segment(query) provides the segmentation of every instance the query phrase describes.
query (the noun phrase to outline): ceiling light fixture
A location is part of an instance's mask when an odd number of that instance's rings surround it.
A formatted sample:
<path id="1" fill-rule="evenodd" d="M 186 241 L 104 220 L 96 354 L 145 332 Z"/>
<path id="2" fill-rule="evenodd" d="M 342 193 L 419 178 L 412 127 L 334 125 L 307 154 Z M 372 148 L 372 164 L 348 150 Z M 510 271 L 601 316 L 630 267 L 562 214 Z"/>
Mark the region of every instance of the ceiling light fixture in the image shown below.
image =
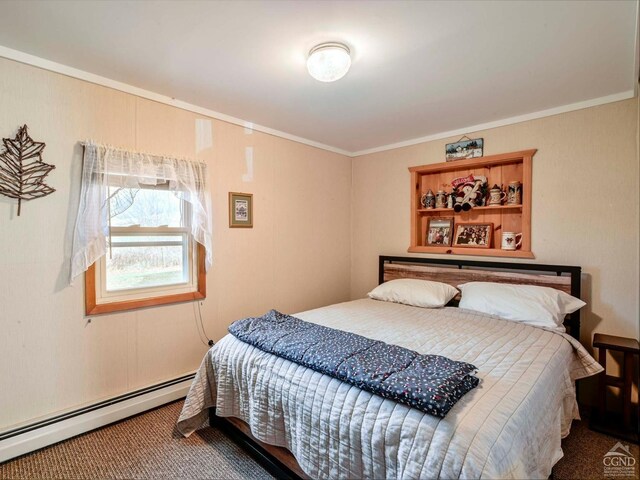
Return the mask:
<path id="1" fill-rule="evenodd" d="M 310 75 L 317 80 L 324 82 L 333 82 L 343 77 L 348 71 L 351 65 L 350 50 L 346 45 L 334 42 L 326 42 L 318 45 L 311 49 L 307 61 L 307 68 Z"/>

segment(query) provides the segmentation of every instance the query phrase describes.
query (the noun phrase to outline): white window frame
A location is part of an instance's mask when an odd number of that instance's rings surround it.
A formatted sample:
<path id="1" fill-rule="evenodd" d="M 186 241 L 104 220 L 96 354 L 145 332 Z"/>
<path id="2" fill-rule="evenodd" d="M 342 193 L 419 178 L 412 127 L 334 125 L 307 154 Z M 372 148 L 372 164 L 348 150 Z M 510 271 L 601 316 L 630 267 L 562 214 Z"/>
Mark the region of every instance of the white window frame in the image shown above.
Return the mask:
<path id="1" fill-rule="evenodd" d="M 110 227 L 111 237 L 123 235 L 130 236 L 173 235 L 178 234 L 182 237 L 182 241 L 170 242 L 150 242 L 112 245 L 111 248 L 116 248 L 130 246 L 168 246 L 173 245 L 184 246 L 183 257 L 184 265 L 188 267 L 187 281 L 175 284 L 107 291 L 107 280 L 106 255 L 101 257 L 96 264 L 96 303 L 99 305 L 108 303 L 144 299 L 167 295 L 197 292 L 197 256 L 195 243 L 187 228 L 167 227 L 150 227 L 130 226 L 128 227 Z"/>

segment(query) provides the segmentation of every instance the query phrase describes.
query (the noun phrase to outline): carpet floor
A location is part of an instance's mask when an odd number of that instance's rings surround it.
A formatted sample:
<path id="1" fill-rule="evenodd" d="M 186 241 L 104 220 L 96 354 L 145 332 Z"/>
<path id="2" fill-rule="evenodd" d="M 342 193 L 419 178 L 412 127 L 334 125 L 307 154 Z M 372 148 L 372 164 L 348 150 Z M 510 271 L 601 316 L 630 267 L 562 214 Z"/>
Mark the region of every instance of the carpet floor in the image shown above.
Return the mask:
<path id="1" fill-rule="evenodd" d="M 203 428 L 186 439 L 175 430 L 175 423 L 182 406 L 182 400 L 126 420 L 71 439 L 10 461 L 0 465 L 0 479 L 85 479 L 89 478 L 112 479 L 165 479 L 174 478 L 245 479 L 269 479 L 274 478 L 232 441 L 217 429 Z M 572 479 L 604 479 L 602 458 L 619 440 L 591 431 L 584 422 L 575 421 L 571 433 L 563 442 L 564 458 L 554 467 L 553 480 Z M 629 445 L 637 461 L 634 478 L 638 478 L 638 465 L 640 458 L 637 445 Z"/>
<path id="2" fill-rule="evenodd" d="M 261 480 L 274 478 L 220 430 L 209 428 L 202 428 L 186 439 L 176 431 L 175 425 L 184 401 L 178 401 L 120 422 L 59 443 L 0 465 L 0 479 L 241 479 Z"/>

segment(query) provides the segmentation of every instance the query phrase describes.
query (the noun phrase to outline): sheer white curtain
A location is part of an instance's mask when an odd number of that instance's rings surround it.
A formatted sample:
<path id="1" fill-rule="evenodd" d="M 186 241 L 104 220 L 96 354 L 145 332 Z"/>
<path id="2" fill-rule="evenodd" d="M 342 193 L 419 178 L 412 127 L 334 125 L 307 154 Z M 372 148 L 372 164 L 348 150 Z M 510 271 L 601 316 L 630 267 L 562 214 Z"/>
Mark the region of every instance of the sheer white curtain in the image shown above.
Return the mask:
<path id="1" fill-rule="evenodd" d="M 207 271 L 212 263 L 212 226 L 210 193 L 207 186 L 207 169 L 206 164 L 196 161 L 129 151 L 87 141 L 84 146 L 84 157 L 80 200 L 74 234 L 71 266 L 70 283 L 107 251 L 107 240 L 109 233 L 109 202 L 108 197 L 109 187 L 121 187 L 138 188 L 145 185 L 168 184 L 168 188 L 179 198 L 190 204 L 190 216 L 186 222 L 195 240 L 204 246 L 206 251 L 205 263 Z"/>

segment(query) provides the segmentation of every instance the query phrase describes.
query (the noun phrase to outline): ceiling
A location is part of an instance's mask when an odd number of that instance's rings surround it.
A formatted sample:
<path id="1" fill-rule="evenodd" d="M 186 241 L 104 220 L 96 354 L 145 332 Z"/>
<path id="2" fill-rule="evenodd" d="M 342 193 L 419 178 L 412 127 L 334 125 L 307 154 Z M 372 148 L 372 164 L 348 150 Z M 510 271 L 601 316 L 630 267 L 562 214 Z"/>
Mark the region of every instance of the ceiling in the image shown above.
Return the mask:
<path id="1" fill-rule="evenodd" d="M 0 5 L 0 45 L 7 47 L 316 142 L 349 152 L 355 152 L 617 94 L 633 93 L 637 77 L 636 45 L 637 1 L 475 2 L 222 1 L 208 2 L 184 1 L 4 1 Z M 348 75 L 337 82 L 326 84 L 313 80 L 306 72 L 305 62 L 308 49 L 324 41 L 343 41 L 353 50 L 353 65 Z"/>

